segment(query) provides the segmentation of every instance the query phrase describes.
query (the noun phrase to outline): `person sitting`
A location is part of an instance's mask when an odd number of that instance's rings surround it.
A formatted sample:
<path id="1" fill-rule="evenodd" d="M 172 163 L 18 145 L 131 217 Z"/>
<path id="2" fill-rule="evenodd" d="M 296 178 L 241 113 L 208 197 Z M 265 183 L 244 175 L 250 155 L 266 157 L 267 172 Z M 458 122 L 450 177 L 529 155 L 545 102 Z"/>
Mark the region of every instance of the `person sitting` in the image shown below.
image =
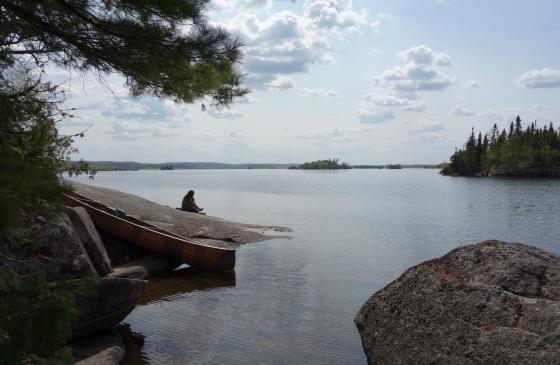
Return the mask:
<path id="1" fill-rule="evenodd" d="M 204 214 L 206 213 L 202 213 L 203 208 L 200 208 L 196 203 L 194 197 L 194 192 L 193 190 L 189 190 L 187 194 L 184 197 L 182 201 L 181 210 L 196 213 Z"/>

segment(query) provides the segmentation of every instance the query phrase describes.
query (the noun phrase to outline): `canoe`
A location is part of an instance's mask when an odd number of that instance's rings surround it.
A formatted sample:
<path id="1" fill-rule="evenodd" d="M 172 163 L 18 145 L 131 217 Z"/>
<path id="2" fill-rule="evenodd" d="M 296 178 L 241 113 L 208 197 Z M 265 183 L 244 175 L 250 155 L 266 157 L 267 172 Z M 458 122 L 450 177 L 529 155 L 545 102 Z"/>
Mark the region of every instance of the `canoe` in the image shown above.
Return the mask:
<path id="1" fill-rule="evenodd" d="M 179 260 L 197 268 L 213 270 L 233 270 L 235 266 L 235 250 L 209 246 L 188 239 L 129 215 L 118 209 L 112 208 L 77 193 L 72 192 L 64 194 L 65 204 L 71 207 L 81 206 L 86 209 L 95 226 L 125 240 L 157 253 Z"/>

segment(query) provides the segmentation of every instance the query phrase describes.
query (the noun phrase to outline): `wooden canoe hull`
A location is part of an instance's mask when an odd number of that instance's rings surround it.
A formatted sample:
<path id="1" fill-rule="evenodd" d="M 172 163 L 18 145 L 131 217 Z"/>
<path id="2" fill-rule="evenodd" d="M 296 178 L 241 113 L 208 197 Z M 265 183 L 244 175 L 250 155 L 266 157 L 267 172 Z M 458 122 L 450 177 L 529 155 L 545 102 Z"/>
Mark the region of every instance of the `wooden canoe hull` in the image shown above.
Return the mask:
<path id="1" fill-rule="evenodd" d="M 75 193 L 66 193 L 65 198 L 65 204 L 72 207 L 81 206 L 87 210 L 95 226 L 108 232 L 122 239 L 139 245 L 147 249 L 169 257 L 177 259 L 197 268 L 215 270 L 233 270 L 235 266 L 235 250 L 208 246 L 182 237 L 173 233 L 150 224 L 134 217 L 117 215 L 106 210 L 107 206 Z"/>

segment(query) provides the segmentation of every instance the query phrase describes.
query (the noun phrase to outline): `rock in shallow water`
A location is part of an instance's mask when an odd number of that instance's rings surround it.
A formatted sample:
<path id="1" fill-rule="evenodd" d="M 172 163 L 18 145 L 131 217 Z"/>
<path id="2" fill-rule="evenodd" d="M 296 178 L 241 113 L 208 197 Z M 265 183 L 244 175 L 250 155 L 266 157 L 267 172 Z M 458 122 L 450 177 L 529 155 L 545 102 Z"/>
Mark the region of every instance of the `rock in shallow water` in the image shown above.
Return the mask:
<path id="1" fill-rule="evenodd" d="M 526 245 L 496 241 L 486 241 L 478 244 L 460 247 L 437 259 L 428 261 L 409 269 L 399 278 L 375 294 L 364 304 L 355 319 L 369 363 L 384 364 L 560 364 L 560 257 Z"/>
<path id="2" fill-rule="evenodd" d="M 147 283 L 146 280 L 117 278 L 103 278 L 96 289 L 96 294 L 94 297 L 82 298 L 76 302 L 79 310 L 79 316 L 72 325 L 73 338 L 79 338 L 99 331 L 112 329 L 126 317 L 134 308 Z"/>

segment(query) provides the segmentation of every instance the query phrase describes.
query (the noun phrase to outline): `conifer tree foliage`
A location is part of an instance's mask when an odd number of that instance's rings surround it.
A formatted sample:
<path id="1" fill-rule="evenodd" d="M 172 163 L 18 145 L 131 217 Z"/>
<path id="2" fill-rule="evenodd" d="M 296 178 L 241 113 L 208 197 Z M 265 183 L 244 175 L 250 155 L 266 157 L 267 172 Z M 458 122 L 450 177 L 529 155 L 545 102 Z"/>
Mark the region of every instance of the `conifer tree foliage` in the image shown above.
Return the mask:
<path id="1" fill-rule="evenodd" d="M 71 111 L 64 106 L 64 95 L 53 85 L 43 80 L 44 71 L 51 65 L 79 71 L 96 73 L 102 83 L 105 74 L 118 73 L 124 77 L 126 85 L 133 95 L 152 95 L 187 103 L 200 102 L 225 107 L 248 91 L 240 86 L 241 74 L 238 67 L 241 57 L 241 42 L 224 30 L 209 24 L 204 15 L 206 0 L 0 0 L 0 317 L 0 363 L 69 363 L 71 358 L 65 344 L 70 337 L 70 325 L 77 313 L 75 302 L 76 295 L 91 292 L 95 280 L 86 277 L 72 282 L 47 282 L 41 273 L 18 273 L 17 262 L 33 259 L 35 238 L 41 232 L 35 232 L 32 223 L 38 214 L 47 221 L 50 215 L 59 213 L 61 194 L 65 188 L 59 181 L 62 171 L 89 172 L 87 165 L 68 165 L 69 157 L 75 150 L 72 146 L 74 136 L 61 136 L 56 127 L 58 121 L 71 117 Z"/>
<path id="2" fill-rule="evenodd" d="M 219 106 L 230 105 L 235 97 L 244 95 L 248 91 L 240 87 L 241 75 L 238 67 L 241 57 L 241 42 L 222 28 L 210 25 L 203 14 L 208 0 L 0 0 L 0 57 L 14 57 L 27 55 L 80 71 L 96 71 L 101 77 L 105 73 L 117 72 L 125 77 L 127 86 L 134 95 L 149 94 L 189 103 L 200 100 Z"/>
<path id="3" fill-rule="evenodd" d="M 335 158 L 334 159 L 320 160 L 305 163 L 297 167 L 299 169 L 351 169 L 351 166 L 345 162 L 339 163 L 339 159 Z"/>
<path id="4" fill-rule="evenodd" d="M 479 133 L 477 137 L 473 129 L 463 148 L 457 149 L 450 158 L 450 163 L 444 166 L 441 173 L 448 175 L 462 175 L 466 176 L 481 175 L 526 176 L 560 176 L 560 130 L 555 129 L 552 123 L 539 128 L 535 121 L 523 129 L 521 118 L 517 116 L 516 120 L 510 124 L 507 131 L 505 127 L 500 131 L 495 123 L 491 129 L 484 137 Z"/>

